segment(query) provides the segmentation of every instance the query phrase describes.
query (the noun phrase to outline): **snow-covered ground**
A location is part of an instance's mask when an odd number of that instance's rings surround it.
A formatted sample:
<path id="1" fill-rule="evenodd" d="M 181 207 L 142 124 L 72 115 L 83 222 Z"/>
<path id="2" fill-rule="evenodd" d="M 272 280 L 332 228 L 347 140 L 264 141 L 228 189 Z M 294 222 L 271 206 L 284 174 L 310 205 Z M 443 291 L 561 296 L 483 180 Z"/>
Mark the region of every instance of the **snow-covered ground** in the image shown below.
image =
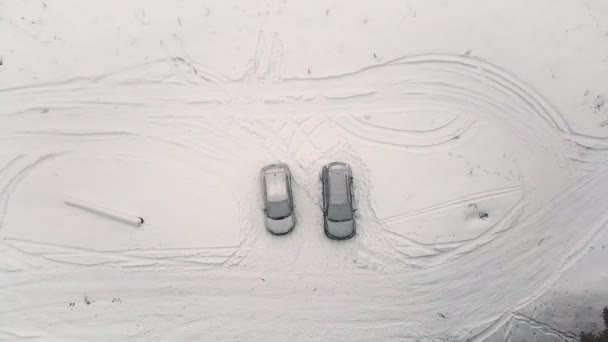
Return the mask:
<path id="1" fill-rule="evenodd" d="M 133 1 L 25 0 L 0 3 L 0 341 L 235 341 L 575 341 L 578 332 L 601 328 L 600 310 L 608 303 L 608 57 L 608 3 L 604 0 L 412 1 Z M 328 241 L 321 228 L 319 170 L 334 159 L 351 163 L 355 179 L 358 235 L 350 241 Z M 297 226 L 289 236 L 273 237 L 264 229 L 258 176 L 262 166 L 277 161 L 288 163 L 293 174 Z"/>

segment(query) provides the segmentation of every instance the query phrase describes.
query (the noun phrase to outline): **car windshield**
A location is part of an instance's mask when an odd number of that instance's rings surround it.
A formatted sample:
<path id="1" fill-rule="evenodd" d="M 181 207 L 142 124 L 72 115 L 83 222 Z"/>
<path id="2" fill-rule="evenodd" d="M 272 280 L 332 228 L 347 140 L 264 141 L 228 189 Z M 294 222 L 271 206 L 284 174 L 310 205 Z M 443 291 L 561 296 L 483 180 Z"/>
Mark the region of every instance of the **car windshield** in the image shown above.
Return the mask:
<path id="1" fill-rule="evenodd" d="M 346 172 L 343 170 L 331 170 L 328 175 L 328 188 L 329 192 L 328 205 L 328 219 L 335 222 L 347 221 L 352 220 L 353 216 L 351 204 L 348 195 L 348 182 Z"/>
<path id="2" fill-rule="evenodd" d="M 266 207 L 267 217 L 274 219 L 281 219 L 291 215 L 291 210 L 288 199 L 287 176 L 284 172 L 274 172 L 265 175 L 266 190 L 267 202 Z"/>

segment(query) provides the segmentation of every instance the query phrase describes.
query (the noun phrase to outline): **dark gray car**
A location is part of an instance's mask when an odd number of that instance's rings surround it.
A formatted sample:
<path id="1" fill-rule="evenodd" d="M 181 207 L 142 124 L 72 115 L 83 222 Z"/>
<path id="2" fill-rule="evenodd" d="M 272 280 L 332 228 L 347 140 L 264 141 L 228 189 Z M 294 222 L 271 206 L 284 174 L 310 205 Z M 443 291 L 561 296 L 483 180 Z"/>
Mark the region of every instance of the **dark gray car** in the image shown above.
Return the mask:
<path id="1" fill-rule="evenodd" d="M 351 169 L 348 164 L 340 162 L 333 162 L 324 166 L 321 173 L 322 191 L 322 206 L 324 218 L 324 229 L 326 234 L 329 238 L 338 240 L 349 239 L 355 235 L 355 221 L 354 213 L 356 209 L 354 204 L 352 188 L 353 178 Z"/>
<path id="2" fill-rule="evenodd" d="M 261 174 L 261 179 L 263 195 L 265 219 L 265 224 L 268 231 L 276 235 L 283 235 L 288 233 L 295 227 L 295 220 L 293 200 L 291 185 L 291 174 L 287 164 L 272 164 L 263 168 Z"/>

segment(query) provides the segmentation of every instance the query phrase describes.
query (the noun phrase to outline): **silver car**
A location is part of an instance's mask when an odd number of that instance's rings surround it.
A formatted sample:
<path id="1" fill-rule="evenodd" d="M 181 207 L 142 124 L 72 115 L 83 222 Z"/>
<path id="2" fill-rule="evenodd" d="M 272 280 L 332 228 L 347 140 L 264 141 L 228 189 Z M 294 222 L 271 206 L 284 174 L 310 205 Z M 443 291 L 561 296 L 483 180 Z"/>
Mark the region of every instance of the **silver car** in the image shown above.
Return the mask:
<path id="1" fill-rule="evenodd" d="M 265 224 L 268 231 L 276 235 L 283 235 L 288 233 L 295 227 L 295 220 L 293 200 L 291 185 L 291 174 L 287 165 L 283 164 L 273 164 L 267 166 L 262 169 L 261 176 L 263 195 L 265 219 Z"/>
<path id="2" fill-rule="evenodd" d="M 324 229 L 327 236 L 332 239 L 342 240 L 352 238 L 355 234 L 355 226 L 354 213 L 356 210 L 353 200 L 353 194 L 352 190 L 353 178 L 351 169 L 348 164 L 340 162 L 332 162 L 323 167 L 321 175 L 323 201 L 322 206 L 324 218 Z"/>

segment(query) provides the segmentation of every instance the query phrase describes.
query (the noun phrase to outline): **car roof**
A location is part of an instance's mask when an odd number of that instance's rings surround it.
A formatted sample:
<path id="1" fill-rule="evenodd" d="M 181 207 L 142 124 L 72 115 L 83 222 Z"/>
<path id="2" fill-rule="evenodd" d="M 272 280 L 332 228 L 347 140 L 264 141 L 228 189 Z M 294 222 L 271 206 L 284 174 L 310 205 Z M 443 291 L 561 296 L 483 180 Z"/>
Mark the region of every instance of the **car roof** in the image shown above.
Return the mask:
<path id="1" fill-rule="evenodd" d="M 266 188 L 266 194 L 268 201 L 275 202 L 287 200 L 288 196 L 287 183 L 287 179 L 285 171 L 279 171 L 277 172 L 266 172 L 264 176 L 265 180 Z"/>
<path id="2" fill-rule="evenodd" d="M 349 202 L 347 190 L 348 186 L 347 172 L 343 169 L 339 169 L 335 170 L 328 170 L 328 180 L 329 200 L 330 204 L 345 204 Z"/>

